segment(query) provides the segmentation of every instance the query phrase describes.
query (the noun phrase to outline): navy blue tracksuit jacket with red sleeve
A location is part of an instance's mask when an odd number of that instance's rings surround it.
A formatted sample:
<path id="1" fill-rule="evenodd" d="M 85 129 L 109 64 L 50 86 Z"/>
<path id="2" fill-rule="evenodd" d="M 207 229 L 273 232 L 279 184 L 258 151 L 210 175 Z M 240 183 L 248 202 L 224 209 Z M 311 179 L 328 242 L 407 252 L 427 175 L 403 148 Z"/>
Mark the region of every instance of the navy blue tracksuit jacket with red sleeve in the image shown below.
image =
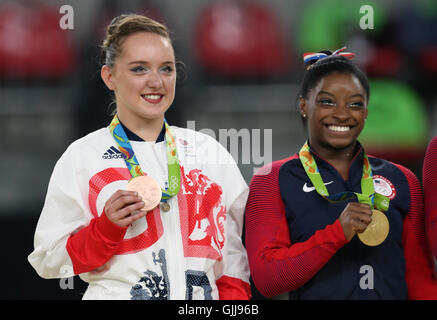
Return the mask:
<path id="1" fill-rule="evenodd" d="M 369 155 L 369 160 L 372 167 L 375 191 L 390 198 L 389 210 L 385 213 L 390 223 L 390 230 L 387 238 L 381 245 L 374 247 L 366 246 L 355 236 L 348 243 L 338 218 L 349 201 L 332 204 L 319 195 L 308 178 L 297 154 L 289 158 L 274 162 L 258 171 L 251 181 L 250 192 L 246 208 L 245 239 L 253 281 L 260 293 L 270 297 L 288 291 L 291 299 L 437 299 L 437 283 L 433 277 L 433 264 L 426 240 L 423 210 L 423 197 L 419 181 L 412 172 L 404 167 Z M 363 160 L 363 148 L 358 144 L 355 156 L 350 165 L 346 182 L 334 167 L 311 150 L 329 194 L 333 194 L 343 191 L 361 192 L 361 183 Z"/>

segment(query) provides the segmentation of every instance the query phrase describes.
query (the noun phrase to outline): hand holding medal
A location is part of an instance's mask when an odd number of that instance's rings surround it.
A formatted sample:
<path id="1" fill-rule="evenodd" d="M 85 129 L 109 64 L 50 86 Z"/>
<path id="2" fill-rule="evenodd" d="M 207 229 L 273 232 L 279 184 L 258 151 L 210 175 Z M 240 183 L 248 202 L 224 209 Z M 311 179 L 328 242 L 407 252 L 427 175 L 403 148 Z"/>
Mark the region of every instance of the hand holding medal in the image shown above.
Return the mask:
<path id="1" fill-rule="evenodd" d="M 105 214 L 109 221 L 118 226 L 122 228 L 128 227 L 131 224 L 145 215 L 147 211 L 142 210 L 145 204 L 140 196 L 136 192 L 124 190 L 118 190 L 106 201 L 104 209 Z M 133 215 L 132 212 L 137 212 L 138 214 Z"/>
<path id="2" fill-rule="evenodd" d="M 369 205 L 362 203 L 352 203 L 354 202 L 348 204 L 340 215 L 339 219 L 344 231 L 346 239 L 350 241 L 356 233 L 360 240 L 365 244 L 369 246 L 376 246 L 382 243 L 388 235 L 389 229 L 389 223 L 387 218 L 383 213 L 378 210 L 372 209 Z"/>
<path id="3" fill-rule="evenodd" d="M 347 204 L 345 208 L 340 215 L 339 220 L 343 228 L 344 233 L 347 240 L 350 241 L 357 233 L 359 234 L 365 231 L 368 226 L 372 221 L 372 212 L 370 206 L 368 205 L 355 202 L 352 202 Z"/>

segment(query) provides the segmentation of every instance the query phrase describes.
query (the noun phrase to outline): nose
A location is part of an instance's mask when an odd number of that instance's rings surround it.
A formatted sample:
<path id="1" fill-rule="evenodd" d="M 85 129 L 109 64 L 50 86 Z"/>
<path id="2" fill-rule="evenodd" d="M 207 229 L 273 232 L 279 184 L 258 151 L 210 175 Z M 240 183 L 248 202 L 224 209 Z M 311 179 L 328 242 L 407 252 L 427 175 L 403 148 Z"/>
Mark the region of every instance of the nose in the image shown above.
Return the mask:
<path id="1" fill-rule="evenodd" d="M 162 81 L 161 77 L 158 72 L 152 71 L 148 74 L 146 84 L 149 88 L 154 89 L 158 89 L 162 87 Z"/>
<path id="2" fill-rule="evenodd" d="M 333 116 L 340 121 L 345 121 L 349 119 L 350 117 L 350 111 L 346 103 L 338 103 L 334 109 L 334 114 Z"/>

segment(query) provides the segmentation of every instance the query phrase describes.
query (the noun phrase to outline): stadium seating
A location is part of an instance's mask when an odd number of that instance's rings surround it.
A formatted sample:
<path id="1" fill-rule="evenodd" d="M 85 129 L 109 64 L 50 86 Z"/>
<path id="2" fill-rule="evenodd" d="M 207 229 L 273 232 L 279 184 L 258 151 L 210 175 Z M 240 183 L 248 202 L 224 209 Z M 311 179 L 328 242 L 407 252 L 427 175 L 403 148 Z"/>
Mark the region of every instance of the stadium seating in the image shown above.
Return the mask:
<path id="1" fill-rule="evenodd" d="M 200 11 L 194 32 L 195 54 L 202 67 L 203 71 L 207 73 L 221 75 L 233 78 L 256 77 L 260 78 L 284 74 L 290 70 L 292 53 L 290 45 L 286 38 L 278 20 L 268 6 L 255 1 L 222 1 L 213 3 L 205 7 Z"/>
<path id="2" fill-rule="evenodd" d="M 0 5 L 0 47 L 0 76 L 4 79 L 12 78 L 17 79 L 30 79 L 43 78 L 58 79 L 68 76 L 75 68 L 77 61 L 77 54 L 75 44 L 70 31 L 61 29 L 59 25 L 60 16 L 59 8 L 41 4 L 24 4 L 12 2 L 5 2 Z"/>

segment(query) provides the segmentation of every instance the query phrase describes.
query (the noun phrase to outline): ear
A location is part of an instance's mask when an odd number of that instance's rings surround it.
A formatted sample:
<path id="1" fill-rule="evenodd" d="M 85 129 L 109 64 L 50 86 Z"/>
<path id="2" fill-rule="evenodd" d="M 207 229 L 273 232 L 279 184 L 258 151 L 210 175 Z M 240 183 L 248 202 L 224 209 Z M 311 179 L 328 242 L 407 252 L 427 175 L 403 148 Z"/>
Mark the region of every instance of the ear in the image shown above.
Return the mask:
<path id="1" fill-rule="evenodd" d="M 368 114 L 368 108 L 366 108 L 364 112 L 364 119 L 367 120 Z"/>
<path id="2" fill-rule="evenodd" d="M 299 98 L 299 109 L 301 114 L 303 118 L 307 118 L 308 116 L 308 108 L 306 102 L 306 101 L 301 95 Z"/>
<path id="3" fill-rule="evenodd" d="M 101 77 L 104 82 L 108 88 L 108 89 L 113 90 L 116 88 L 113 80 L 113 76 L 111 68 L 110 69 L 107 65 L 103 65 L 101 69 Z"/>

